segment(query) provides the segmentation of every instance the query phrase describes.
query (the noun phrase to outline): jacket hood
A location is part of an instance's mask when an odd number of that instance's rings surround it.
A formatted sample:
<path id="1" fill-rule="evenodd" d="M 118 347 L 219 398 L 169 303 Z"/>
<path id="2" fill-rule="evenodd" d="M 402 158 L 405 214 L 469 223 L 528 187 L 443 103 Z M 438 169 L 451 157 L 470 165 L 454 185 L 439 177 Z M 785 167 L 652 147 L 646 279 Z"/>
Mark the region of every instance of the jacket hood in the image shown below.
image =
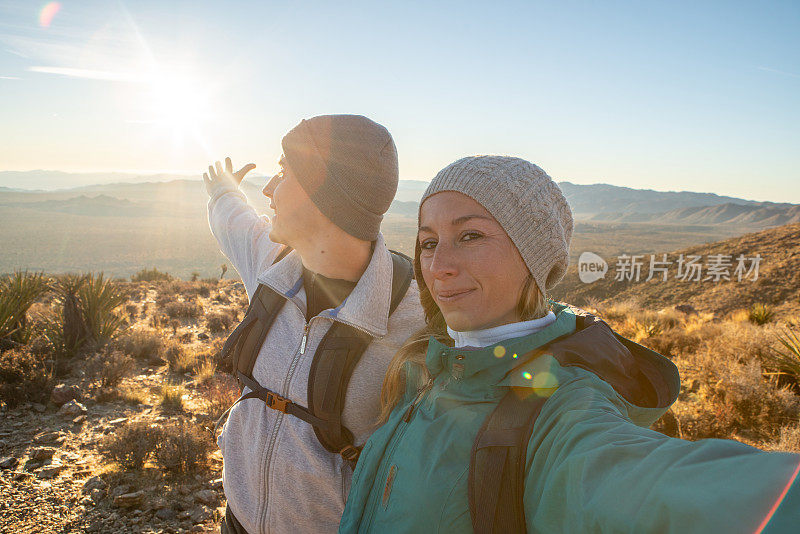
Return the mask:
<path id="1" fill-rule="evenodd" d="M 650 349 L 621 336 L 615 332 L 600 318 L 584 310 L 569 306 L 576 319 L 575 330 L 534 351 L 517 370 L 532 366 L 536 368 L 535 374 L 541 374 L 541 368 L 554 360 L 561 368 L 578 367 L 592 372 L 612 387 L 617 394 L 626 402 L 629 414 L 634 423 L 641 426 L 649 426 L 664 414 L 677 399 L 680 389 L 680 381 L 677 367 L 666 357 Z M 508 385 L 523 385 L 513 379 Z M 526 373 L 515 372 L 510 375 L 516 377 Z M 550 356 L 543 361 L 541 355 Z"/>

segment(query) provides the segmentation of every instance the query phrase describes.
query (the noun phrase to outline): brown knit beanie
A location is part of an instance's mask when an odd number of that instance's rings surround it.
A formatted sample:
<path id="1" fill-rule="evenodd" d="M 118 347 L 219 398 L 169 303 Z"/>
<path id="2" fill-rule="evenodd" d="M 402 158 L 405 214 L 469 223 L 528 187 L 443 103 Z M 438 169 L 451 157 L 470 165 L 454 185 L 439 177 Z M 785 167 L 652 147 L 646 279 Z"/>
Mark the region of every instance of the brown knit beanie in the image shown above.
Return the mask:
<path id="1" fill-rule="evenodd" d="M 471 197 L 485 208 L 504 229 L 518 250 L 540 289 L 547 292 L 563 278 L 568 265 L 569 249 L 573 228 L 572 212 L 560 188 L 540 167 L 525 160 L 506 156 L 474 156 L 461 159 L 440 170 L 423 195 L 420 205 L 431 195 L 444 191 L 456 191 Z"/>
<path id="2" fill-rule="evenodd" d="M 326 115 L 303 120 L 283 137 L 282 146 L 285 160 L 312 201 L 325 216 L 350 235 L 370 242 L 377 238 L 383 215 L 388 209 L 395 195 L 398 183 L 398 164 L 396 147 L 387 129 L 365 117 L 357 115 Z"/>

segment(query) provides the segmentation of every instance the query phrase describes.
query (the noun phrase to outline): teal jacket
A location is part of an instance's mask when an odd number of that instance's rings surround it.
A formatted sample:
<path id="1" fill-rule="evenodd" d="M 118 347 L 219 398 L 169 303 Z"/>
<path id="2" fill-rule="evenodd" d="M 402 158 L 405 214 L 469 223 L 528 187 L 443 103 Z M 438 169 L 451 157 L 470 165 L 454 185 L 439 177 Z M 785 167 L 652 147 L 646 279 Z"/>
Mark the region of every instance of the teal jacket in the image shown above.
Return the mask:
<path id="1" fill-rule="evenodd" d="M 743 532 L 800 532 L 800 484 L 795 482 L 800 464 L 800 455 L 762 451 L 734 441 L 710 439 L 690 443 L 648 429 L 674 402 L 679 392 L 678 370 L 667 358 L 615 335 L 605 323 L 587 313 L 553 302 L 557 320 L 542 331 L 481 349 L 455 349 L 430 339 L 426 364 L 433 378 L 432 386 L 419 392 L 409 390 L 384 425 L 373 433 L 360 456 L 339 531 L 343 533 L 430 532 L 472 532 L 467 483 L 471 448 L 480 425 L 510 386 L 526 386 L 532 394 L 549 396 L 533 428 L 527 454 L 524 503 L 527 532 Z"/>

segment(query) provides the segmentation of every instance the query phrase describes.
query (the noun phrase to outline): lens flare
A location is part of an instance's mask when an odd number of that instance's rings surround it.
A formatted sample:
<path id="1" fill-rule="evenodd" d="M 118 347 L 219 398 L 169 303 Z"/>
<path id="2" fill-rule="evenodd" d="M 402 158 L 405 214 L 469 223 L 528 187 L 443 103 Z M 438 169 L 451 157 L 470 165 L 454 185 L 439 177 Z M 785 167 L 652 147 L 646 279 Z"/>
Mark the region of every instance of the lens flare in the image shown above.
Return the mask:
<path id="1" fill-rule="evenodd" d="M 49 27 L 53 19 L 61 7 L 61 2 L 48 2 L 42 9 L 39 15 L 39 22 L 41 26 L 45 28 Z"/>
<path id="2" fill-rule="evenodd" d="M 529 380 L 533 378 L 533 376 L 529 371 L 528 373 L 527 371 L 522 373 L 523 378 L 527 379 Z"/>
<path id="3" fill-rule="evenodd" d="M 506 350 L 504 346 L 500 345 L 499 345 L 494 348 L 493 352 L 495 357 L 497 358 L 501 358 L 506 354 Z"/>
<path id="4" fill-rule="evenodd" d="M 775 502 L 770 510 L 757 529 L 755 534 L 761 534 L 769 523 L 775 513 L 797 478 L 800 473 L 800 464 L 798 464 L 788 482 L 785 486 L 782 492 Z"/>

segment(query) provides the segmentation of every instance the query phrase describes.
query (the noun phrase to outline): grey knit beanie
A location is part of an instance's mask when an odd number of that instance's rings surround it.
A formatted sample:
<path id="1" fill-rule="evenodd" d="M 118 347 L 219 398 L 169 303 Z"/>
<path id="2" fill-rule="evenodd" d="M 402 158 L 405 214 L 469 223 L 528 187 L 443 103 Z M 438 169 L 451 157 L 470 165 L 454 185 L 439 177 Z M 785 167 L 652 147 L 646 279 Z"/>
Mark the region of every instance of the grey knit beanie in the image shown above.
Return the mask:
<path id="1" fill-rule="evenodd" d="M 285 161 L 318 209 L 329 219 L 349 234 L 363 240 L 372 241 L 377 238 L 383 215 L 388 209 L 396 193 L 398 182 L 398 162 L 395 144 L 386 128 L 365 117 L 357 115 L 326 115 L 303 120 L 283 137 L 282 144 Z"/>
<path id="2" fill-rule="evenodd" d="M 443 191 L 456 191 L 471 197 L 485 208 L 504 229 L 520 253 L 539 288 L 547 292 L 563 278 L 568 265 L 569 249 L 573 228 L 572 212 L 560 188 L 540 167 L 520 158 L 504 156 L 473 156 L 461 159 L 447 166 L 437 174 L 423 195 L 420 205 L 430 196 Z"/>

